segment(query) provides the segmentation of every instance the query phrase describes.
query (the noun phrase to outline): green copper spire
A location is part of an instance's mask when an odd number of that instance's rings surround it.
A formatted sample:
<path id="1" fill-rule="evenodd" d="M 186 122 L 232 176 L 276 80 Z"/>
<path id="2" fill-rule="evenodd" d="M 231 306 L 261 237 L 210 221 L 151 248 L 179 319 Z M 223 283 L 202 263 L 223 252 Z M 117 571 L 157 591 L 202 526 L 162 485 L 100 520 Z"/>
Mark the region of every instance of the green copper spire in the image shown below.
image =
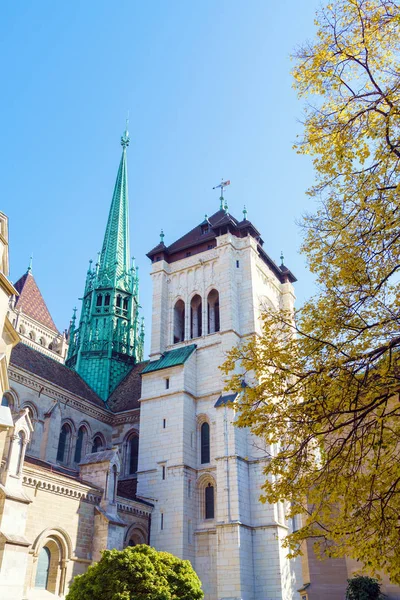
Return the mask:
<path id="1" fill-rule="evenodd" d="M 70 330 L 70 343 L 66 364 L 78 372 L 81 376 L 95 391 L 105 401 L 130 370 L 135 362 L 143 359 L 144 328 L 139 325 L 139 288 L 138 269 L 134 264 L 134 259 L 130 263 L 129 234 L 127 162 L 126 153 L 129 142 L 129 135 L 127 127 L 121 139 L 122 153 L 110 209 L 102 249 L 93 270 L 91 260 L 87 274 L 79 327 L 75 329 L 75 317 L 73 317 Z"/>
<path id="2" fill-rule="evenodd" d="M 121 139 L 121 143 L 123 150 L 118 171 L 104 239 L 99 261 L 99 271 L 104 274 L 108 273 L 109 278 L 118 277 L 129 270 L 129 221 L 128 198 L 128 181 L 126 151 L 130 140 L 127 127 Z"/>

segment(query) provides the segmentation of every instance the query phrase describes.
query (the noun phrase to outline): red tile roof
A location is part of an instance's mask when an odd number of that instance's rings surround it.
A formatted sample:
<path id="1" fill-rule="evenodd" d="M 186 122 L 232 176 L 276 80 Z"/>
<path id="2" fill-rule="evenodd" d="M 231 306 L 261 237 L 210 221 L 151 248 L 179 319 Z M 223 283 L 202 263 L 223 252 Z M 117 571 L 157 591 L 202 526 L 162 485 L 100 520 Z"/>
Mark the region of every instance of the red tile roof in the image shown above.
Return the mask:
<path id="1" fill-rule="evenodd" d="M 21 309 L 27 315 L 54 331 L 58 333 L 57 328 L 51 316 L 40 291 L 32 274 L 29 271 L 23 275 L 14 285 L 19 294 L 16 303 L 16 308 Z"/>

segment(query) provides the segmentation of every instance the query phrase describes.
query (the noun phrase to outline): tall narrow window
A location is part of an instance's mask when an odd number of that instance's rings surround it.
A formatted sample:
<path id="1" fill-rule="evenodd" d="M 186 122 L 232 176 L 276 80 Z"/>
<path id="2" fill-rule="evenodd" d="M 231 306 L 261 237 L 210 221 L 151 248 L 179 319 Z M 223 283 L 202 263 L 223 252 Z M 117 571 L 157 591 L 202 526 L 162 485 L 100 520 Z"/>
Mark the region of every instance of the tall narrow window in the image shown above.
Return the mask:
<path id="1" fill-rule="evenodd" d="M 80 427 L 78 431 L 74 457 L 74 461 L 75 463 L 79 463 L 81 461 L 83 444 L 85 436 L 85 429 L 84 427 Z"/>
<path id="2" fill-rule="evenodd" d="M 191 320 L 190 327 L 190 333 L 191 339 L 202 336 L 202 303 L 200 295 L 196 295 L 191 299 L 190 310 L 190 316 Z"/>
<path id="3" fill-rule="evenodd" d="M 43 547 L 40 551 L 38 558 L 36 572 L 35 584 L 35 588 L 43 589 L 47 589 L 48 583 L 50 564 L 51 555 L 50 551 L 47 547 Z"/>
<path id="4" fill-rule="evenodd" d="M 174 310 L 174 319 L 173 342 L 178 343 L 185 340 L 185 305 L 182 300 L 178 300 L 175 305 Z"/>
<path id="5" fill-rule="evenodd" d="M 161 513 L 161 521 L 160 526 L 162 531 L 164 528 L 164 513 Z"/>
<path id="6" fill-rule="evenodd" d="M 208 295 L 207 301 L 208 321 L 208 334 L 214 333 L 220 331 L 220 322 L 219 299 L 219 295 L 217 290 L 213 289 Z"/>
<path id="7" fill-rule="evenodd" d="M 102 439 L 99 437 L 101 436 L 95 436 L 94 440 L 93 438 L 92 449 L 92 453 L 95 453 L 99 451 L 103 444 Z"/>
<path id="8" fill-rule="evenodd" d="M 136 474 L 138 467 L 138 452 L 139 438 L 135 435 L 130 439 L 129 444 L 129 474 Z"/>
<path id="9" fill-rule="evenodd" d="M 70 429 L 68 425 L 64 424 L 62 428 L 60 433 L 57 454 L 57 461 L 62 462 L 67 462 L 68 458 L 68 448 L 70 437 Z"/>
<path id="10" fill-rule="evenodd" d="M 113 475 L 113 503 L 117 502 L 116 501 L 117 495 L 117 469 L 116 465 L 113 465 L 112 469 Z"/>
<path id="11" fill-rule="evenodd" d="M 116 305 L 119 309 L 121 306 L 121 296 L 119 295 L 117 295 L 116 300 Z"/>
<path id="12" fill-rule="evenodd" d="M 201 462 L 202 464 L 210 462 L 210 428 L 208 423 L 204 422 L 201 426 Z"/>
<path id="13" fill-rule="evenodd" d="M 102 295 L 100 294 L 98 294 L 96 300 L 96 306 L 98 307 L 102 305 Z"/>
<path id="14" fill-rule="evenodd" d="M 104 304 L 105 306 L 109 306 L 110 304 L 110 294 L 106 294 L 105 296 L 105 300 Z"/>
<path id="15" fill-rule="evenodd" d="M 123 308 L 126 312 L 128 309 L 128 297 L 125 297 L 123 300 Z"/>
<path id="16" fill-rule="evenodd" d="M 214 487 L 213 487 L 210 482 L 205 489 L 205 519 L 213 519 L 214 517 Z"/>

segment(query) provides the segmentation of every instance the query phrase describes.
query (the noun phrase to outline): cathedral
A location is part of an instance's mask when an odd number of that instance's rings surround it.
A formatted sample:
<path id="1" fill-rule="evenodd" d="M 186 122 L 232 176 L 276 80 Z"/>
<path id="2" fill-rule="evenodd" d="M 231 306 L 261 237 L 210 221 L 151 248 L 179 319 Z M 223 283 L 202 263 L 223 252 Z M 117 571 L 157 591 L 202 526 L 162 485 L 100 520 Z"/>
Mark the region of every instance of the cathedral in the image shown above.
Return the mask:
<path id="1" fill-rule="evenodd" d="M 278 266 L 266 253 L 261 235 L 244 210 L 240 221 L 230 214 L 221 188 L 220 208 L 168 247 L 163 240 L 148 252 L 153 286 L 150 357 L 144 358 L 144 326 L 140 316 L 138 273 L 130 258 L 127 156 L 130 136 L 126 130 L 121 139 L 122 152 L 102 247 L 96 263 L 89 263 L 78 320 L 75 308 L 68 330 L 58 331 L 30 267 L 14 285 L 8 279 L 8 219 L 0 212 L 0 382 L 2 399 L 0 409 L 0 599 L 5 600 L 42 600 L 66 597 L 71 580 L 100 558 L 102 549 L 146 543 L 191 561 L 203 584 L 205 600 L 342 600 L 347 579 L 356 568 L 343 558 L 317 563 L 310 547 L 300 559 L 288 560 L 280 542 L 296 524 L 285 519 L 285 504 L 268 505 L 259 503 L 267 450 L 248 430 L 235 427 L 235 395 L 224 391 L 224 378 L 219 368 L 229 349 L 250 335 L 261 332 L 260 315 L 263 306 L 294 308 L 294 276 L 284 264 Z M 399 589 L 388 585 L 384 591 L 393 599 L 400 599 Z"/>

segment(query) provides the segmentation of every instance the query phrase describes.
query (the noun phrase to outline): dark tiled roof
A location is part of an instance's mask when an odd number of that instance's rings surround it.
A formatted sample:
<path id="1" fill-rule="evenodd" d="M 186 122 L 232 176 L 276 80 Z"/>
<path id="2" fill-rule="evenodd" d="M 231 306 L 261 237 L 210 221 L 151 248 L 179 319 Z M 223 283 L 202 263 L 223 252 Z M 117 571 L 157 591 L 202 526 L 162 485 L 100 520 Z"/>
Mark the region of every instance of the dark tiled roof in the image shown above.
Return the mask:
<path id="1" fill-rule="evenodd" d="M 238 394 L 236 393 L 232 393 L 234 394 L 221 395 L 216 402 L 214 406 L 214 407 L 218 407 L 229 403 L 234 402 Z"/>
<path id="2" fill-rule="evenodd" d="M 13 348 L 10 361 L 12 365 L 19 367 L 36 375 L 96 405 L 106 408 L 104 403 L 77 373 L 61 363 L 29 347 L 21 342 Z"/>
<path id="3" fill-rule="evenodd" d="M 163 259 L 169 262 L 181 259 L 185 257 L 185 250 L 190 250 L 186 255 L 196 254 L 210 249 L 218 236 L 228 230 L 239 237 L 244 237 L 250 235 L 255 238 L 258 244 L 258 251 L 261 258 L 268 266 L 276 276 L 281 283 L 288 281 L 295 282 L 296 278 L 287 267 L 279 267 L 268 255 L 263 248 L 263 241 L 257 229 L 249 220 L 245 219 L 239 222 L 234 216 L 224 210 L 219 210 L 208 219 L 199 224 L 189 232 L 167 247 L 163 243 L 158 245 L 150 251 L 147 255 L 151 260 L 159 260 Z M 203 233 L 203 227 L 208 223 L 210 225 L 209 232 Z"/>
<path id="4" fill-rule="evenodd" d="M 21 309 L 27 315 L 54 331 L 58 333 L 57 328 L 50 314 L 45 302 L 33 276 L 30 272 L 26 272 L 14 285 L 15 289 L 18 291 L 19 295 L 16 302 L 16 308 Z"/>
<path id="5" fill-rule="evenodd" d="M 60 466 L 61 465 L 55 465 L 48 462 L 32 456 L 26 454 L 24 461 L 55 473 L 61 474 L 68 477 L 72 479 L 79 480 L 79 471 Z"/>
<path id="6" fill-rule="evenodd" d="M 127 410 L 139 408 L 139 399 L 141 395 L 141 373 L 148 363 L 148 361 L 144 361 L 133 366 L 130 372 L 129 372 L 110 396 L 107 402 L 107 406 L 114 412 L 119 412 Z"/>
<path id="7" fill-rule="evenodd" d="M 211 228 L 208 233 L 204 234 L 202 232 L 202 224 L 199 224 L 189 232 L 167 247 L 167 252 L 171 254 L 200 243 L 214 239 L 216 237 L 215 233 Z M 220 210 L 215 213 L 208 219 L 212 227 L 213 227 L 227 215 L 224 210 Z"/>
<path id="8" fill-rule="evenodd" d="M 117 486 L 117 495 L 124 498 L 136 500 L 137 480 L 135 477 L 135 479 L 119 480 Z"/>
<path id="9" fill-rule="evenodd" d="M 197 347 L 194 343 L 177 349 L 165 352 L 159 359 L 154 361 L 148 362 L 147 366 L 143 369 L 143 373 L 147 373 L 175 366 L 182 365 L 187 360 Z"/>

